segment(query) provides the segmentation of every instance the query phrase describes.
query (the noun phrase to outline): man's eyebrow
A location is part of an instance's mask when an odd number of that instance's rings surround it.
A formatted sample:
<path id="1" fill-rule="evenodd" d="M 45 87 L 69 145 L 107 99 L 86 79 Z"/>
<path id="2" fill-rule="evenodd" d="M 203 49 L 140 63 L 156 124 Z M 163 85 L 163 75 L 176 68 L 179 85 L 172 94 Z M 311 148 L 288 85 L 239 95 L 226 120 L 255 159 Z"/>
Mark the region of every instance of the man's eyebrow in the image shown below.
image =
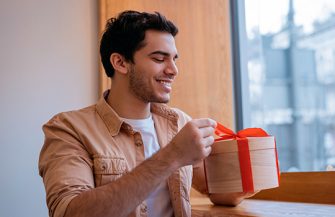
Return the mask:
<path id="1" fill-rule="evenodd" d="M 152 55 L 157 54 L 162 55 L 168 57 L 170 56 L 170 53 L 162 51 L 153 51 L 155 52 L 151 52 L 149 55 L 149 56 Z M 174 57 L 174 58 L 178 58 L 178 54 L 177 53 Z"/>

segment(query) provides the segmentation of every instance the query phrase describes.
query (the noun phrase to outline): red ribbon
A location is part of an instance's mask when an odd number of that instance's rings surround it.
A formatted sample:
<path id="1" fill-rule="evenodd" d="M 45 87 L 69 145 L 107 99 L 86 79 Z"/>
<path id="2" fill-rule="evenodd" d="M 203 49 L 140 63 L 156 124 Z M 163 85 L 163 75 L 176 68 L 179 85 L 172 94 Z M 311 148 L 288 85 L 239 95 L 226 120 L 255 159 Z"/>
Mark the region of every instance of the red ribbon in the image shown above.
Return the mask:
<path id="1" fill-rule="evenodd" d="M 251 167 L 250 152 L 247 137 L 265 137 L 269 136 L 263 129 L 259 128 L 250 128 L 244 129 L 235 133 L 230 129 L 225 127 L 221 124 L 217 122 L 217 126 L 215 130 L 216 135 L 220 136 L 220 138 L 214 140 L 219 141 L 231 139 L 236 139 L 238 144 L 238 151 L 240 166 L 240 170 L 242 182 L 243 192 L 254 192 L 254 188 L 252 171 Z M 276 161 L 278 180 L 279 183 L 279 173 L 278 160 Z M 275 150 L 277 160 L 277 152 L 275 145 Z"/>
<path id="2" fill-rule="evenodd" d="M 215 130 L 215 134 L 221 137 L 217 139 L 214 141 L 218 141 L 232 139 L 238 139 L 236 140 L 244 139 L 247 137 L 265 137 L 269 136 L 263 129 L 259 128 L 249 128 L 238 131 L 236 134 L 231 130 L 230 129 L 223 126 L 223 125 L 219 123 L 218 122 Z"/>

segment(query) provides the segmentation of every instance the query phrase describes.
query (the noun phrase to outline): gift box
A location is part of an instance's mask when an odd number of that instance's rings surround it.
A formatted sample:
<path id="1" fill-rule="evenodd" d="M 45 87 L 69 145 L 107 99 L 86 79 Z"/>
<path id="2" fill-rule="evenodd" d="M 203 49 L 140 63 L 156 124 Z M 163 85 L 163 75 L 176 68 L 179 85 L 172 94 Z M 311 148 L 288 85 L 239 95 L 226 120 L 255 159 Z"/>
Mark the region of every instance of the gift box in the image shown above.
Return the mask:
<path id="1" fill-rule="evenodd" d="M 279 186 L 279 170 L 277 152 L 275 140 L 274 136 L 269 136 L 265 131 L 259 128 L 250 128 L 242 130 L 235 134 L 234 132 L 218 123 L 218 125 L 215 133 L 221 137 L 216 139 L 212 147 L 212 152 L 204 161 L 205 172 L 208 191 L 211 194 L 216 194 L 238 192 L 253 192 L 264 189 L 274 188 Z"/>

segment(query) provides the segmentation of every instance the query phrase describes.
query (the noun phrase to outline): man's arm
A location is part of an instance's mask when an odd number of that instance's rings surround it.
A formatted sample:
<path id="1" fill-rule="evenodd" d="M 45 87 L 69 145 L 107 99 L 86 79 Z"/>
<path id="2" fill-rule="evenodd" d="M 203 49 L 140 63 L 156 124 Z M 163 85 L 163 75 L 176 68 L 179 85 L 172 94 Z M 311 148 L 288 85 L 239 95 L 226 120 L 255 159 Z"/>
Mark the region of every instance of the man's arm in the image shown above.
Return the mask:
<path id="1" fill-rule="evenodd" d="M 56 208 L 61 204 L 62 209 L 66 209 L 64 216 L 68 217 L 85 216 L 93 217 L 106 216 L 127 216 L 162 182 L 166 180 L 172 173 L 180 167 L 187 165 L 191 165 L 209 155 L 214 139 L 213 135 L 216 122 L 209 119 L 193 120 L 186 124 L 167 146 L 159 151 L 150 158 L 146 160 L 127 174 L 112 182 L 103 186 L 93 188 L 92 181 L 92 172 L 89 166 L 91 164 L 85 149 L 80 145 L 79 140 L 74 137 L 74 133 L 60 123 L 54 123 L 47 127 L 48 133 L 46 150 L 42 150 L 41 158 L 40 171 L 45 183 L 48 197 L 48 205 L 52 216 L 63 216 L 61 209 Z M 60 187 L 55 186 L 55 183 L 62 183 Z M 78 144 L 76 149 L 72 143 Z M 68 205 L 66 201 L 70 200 L 72 198 Z M 65 201 L 61 198 L 67 198 Z"/>
<path id="2" fill-rule="evenodd" d="M 180 163 L 172 160 L 175 159 L 174 152 L 167 147 L 163 149 L 153 156 L 142 163 L 132 171 L 113 182 L 108 184 L 82 193 L 73 199 L 68 206 L 65 215 L 67 217 L 74 217 L 79 216 L 83 217 L 87 216 L 91 217 L 106 216 L 126 216 L 136 208 L 142 201 L 146 199 L 151 192 L 156 189 L 159 184 L 167 179 L 171 173 L 180 167 Z"/>

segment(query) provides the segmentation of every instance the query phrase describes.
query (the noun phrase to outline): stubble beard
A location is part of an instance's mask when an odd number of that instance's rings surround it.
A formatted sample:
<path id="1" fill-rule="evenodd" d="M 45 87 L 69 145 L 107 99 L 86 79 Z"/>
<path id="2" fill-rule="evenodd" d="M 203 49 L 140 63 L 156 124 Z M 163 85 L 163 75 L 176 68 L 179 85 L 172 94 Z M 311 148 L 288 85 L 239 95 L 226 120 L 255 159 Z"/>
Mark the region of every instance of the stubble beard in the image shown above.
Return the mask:
<path id="1" fill-rule="evenodd" d="M 127 74 L 128 74 L 129 82 L 129 86 L 130 90 L 135 96 L 141 100 L 146 103 L 168 103 L 170 99 L 164 99 L 157 97 L 154 93 L 154 92 L 144 80 L 140 72 L 135 71 L 134 67 L 132 66 Z"/>

